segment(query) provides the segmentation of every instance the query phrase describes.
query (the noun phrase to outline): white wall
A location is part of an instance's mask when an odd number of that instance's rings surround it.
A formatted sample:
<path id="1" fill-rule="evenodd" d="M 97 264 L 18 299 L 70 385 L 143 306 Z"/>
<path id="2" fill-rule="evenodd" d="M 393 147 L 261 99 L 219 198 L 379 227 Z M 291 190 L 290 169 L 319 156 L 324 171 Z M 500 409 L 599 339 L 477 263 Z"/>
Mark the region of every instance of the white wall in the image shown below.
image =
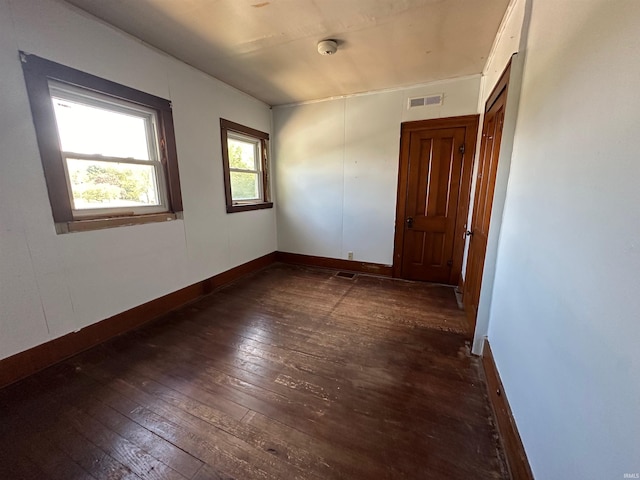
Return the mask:
<path id="1" fill-rule="evenodd" d="M 113 315 L 275 250 L 276 246 L 275 213 L 272 209 L 226 215 L 223 185 L 219 125 L 220 116 L 265 131 L 270 131 L 271 115 L 268 106 L 219 82 L 60 2 L 49 0 L 0 0 L 0 205 L 0 358 L 6 357 Z M 169 99 L 173 102 L 175 128 L 184 206 L 184 220 L 56 236 L 18 54 L 18 49 Z"/>
<path id="2" fill-rule="evenodd" d="M 275 156 L 278 227 L 278 249 L 282 251 L 335 258 L 347 258 L 349 250 L 354 252 L 354 260 L 386 264 L 392 264 L 399 150 L 400 124 L 405 121 L 473 114 L 477 113 L 477 101 L 480 85 L 480 75 L 429 84 L 401 90 L 374 93 L 312 103 L 274 108 Z M 439 107 L 425 107 L 407 111 L 407 98 L 435 93 L 445 93 L 443 105 Z"/>
<path id="3" fill-rule="evenodd" d="M 633 0 L 533 0 L 520 104 L 496 269 L 489 333 L 495 359 L 536 479 L 584 479 L 623 478 L 624 473 L 640 474 L 640 354 L 640 239 L 640 150 L 637 139 L 640 128 L 640 61 L 640 2 Z"/>
<path id="4" fill-rule="evenodd" d="M 493 89 L 501 76 L 512 55 L 520 50 L 521 37 L 523 24 L 525 18 L 526 0 L 511 0 L 503 19 L 495 39 L 489 56 L 483 70 L 481 86 L 481 94 L 479 98 L 479 111 L 484 111 L 486 102 Z"/>

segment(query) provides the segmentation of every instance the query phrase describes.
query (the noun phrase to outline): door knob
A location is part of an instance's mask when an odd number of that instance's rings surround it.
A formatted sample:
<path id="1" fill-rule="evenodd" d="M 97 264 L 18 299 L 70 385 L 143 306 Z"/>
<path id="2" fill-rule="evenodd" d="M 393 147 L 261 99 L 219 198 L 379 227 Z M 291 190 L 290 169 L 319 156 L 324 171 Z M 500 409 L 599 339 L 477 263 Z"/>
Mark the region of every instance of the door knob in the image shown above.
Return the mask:
<path id="1" fill-rule="evenodd" d="M 413 224 L 413 217 L 408 217 L 406 221 L 407 225 L 408 228 L 412 228 Z"/>

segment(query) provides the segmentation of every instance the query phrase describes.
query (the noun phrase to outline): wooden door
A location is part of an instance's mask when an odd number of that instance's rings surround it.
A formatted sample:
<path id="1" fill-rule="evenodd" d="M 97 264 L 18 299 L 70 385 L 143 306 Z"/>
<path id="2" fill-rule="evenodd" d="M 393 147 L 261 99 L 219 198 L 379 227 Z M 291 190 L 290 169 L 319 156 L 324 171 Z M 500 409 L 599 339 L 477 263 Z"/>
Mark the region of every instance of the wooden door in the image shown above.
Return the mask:
<path id="1" fill-rule="evenodd" d="M 492 208 L 503 126 L 510 68 L 507 68 L 487 102 L 484 120 L 477 173 L 471 229 L 465 233 L 470 237 L 463 295 L 463 303 L 472 328 L 475 324 L 477 315 Z"/>
<path id="2" fill-rule="evenodd" d="M 402 128 L 398 207 L 396 229 L 396 256 L 394 260 L 394 274 L 406 279 L 452 284 L 457 284 L 461 271 L 464 223 L 468 209 L 469 191 L 473 149 L 466 146 L 474 145 L 478 116 L 405 123 Z"/>

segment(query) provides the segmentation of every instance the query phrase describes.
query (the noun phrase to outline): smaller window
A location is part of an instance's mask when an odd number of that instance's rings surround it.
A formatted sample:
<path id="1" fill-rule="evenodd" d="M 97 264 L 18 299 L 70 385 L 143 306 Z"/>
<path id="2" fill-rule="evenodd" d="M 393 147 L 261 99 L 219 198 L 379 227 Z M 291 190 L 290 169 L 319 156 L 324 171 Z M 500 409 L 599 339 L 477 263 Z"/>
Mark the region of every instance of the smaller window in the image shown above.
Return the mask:
<path id="1" fill-rule="evenodd" d="M 220 119 L 226 201 L 228 213 L 267 208 L 271 208 L 274 204 L 270 201 L 268 168 L 268 146 L 269 134 L 226 120 Z"/>

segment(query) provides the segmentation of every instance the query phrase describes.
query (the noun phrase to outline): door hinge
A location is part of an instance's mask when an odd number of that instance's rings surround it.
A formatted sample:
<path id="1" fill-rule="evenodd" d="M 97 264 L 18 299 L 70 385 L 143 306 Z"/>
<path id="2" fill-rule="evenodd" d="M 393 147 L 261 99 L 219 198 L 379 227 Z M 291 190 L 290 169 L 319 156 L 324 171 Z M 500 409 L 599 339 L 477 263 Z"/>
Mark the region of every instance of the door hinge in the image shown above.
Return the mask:
<path id="1" fill-rule="evenodd" d="M 466 153 L 465 152 L 465 144 L 463 143 L 459 148 L 459 152 L 462 154 Z"/>

